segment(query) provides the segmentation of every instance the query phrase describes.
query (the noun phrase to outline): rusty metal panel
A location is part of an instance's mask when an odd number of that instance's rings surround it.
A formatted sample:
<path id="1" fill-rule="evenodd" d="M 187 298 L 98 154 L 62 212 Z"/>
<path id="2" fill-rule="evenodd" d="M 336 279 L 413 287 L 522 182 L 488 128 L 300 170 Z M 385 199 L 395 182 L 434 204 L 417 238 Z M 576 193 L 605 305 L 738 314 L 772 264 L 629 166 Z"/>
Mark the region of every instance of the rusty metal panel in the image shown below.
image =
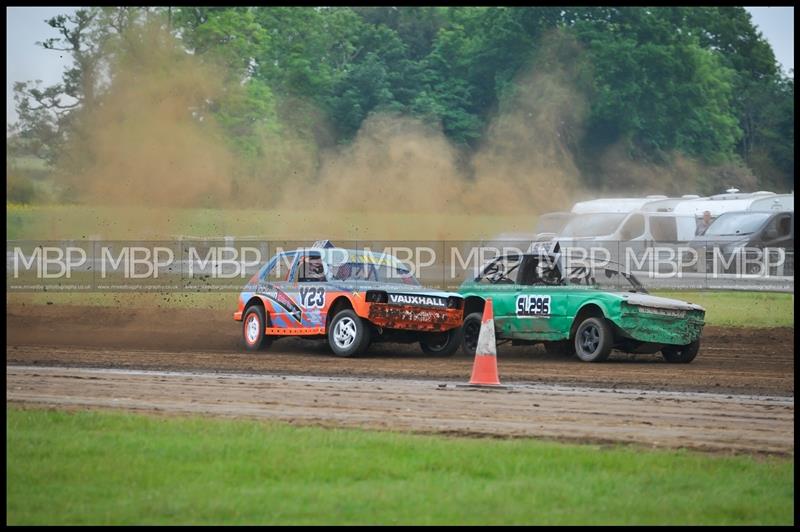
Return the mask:
<path id="1" fill-rule="evenodd" d="M 382 303 L 372 303 L 369 308 L 368 319 L 376 326 L 393 329 L 428 331 L 445 331 L 460 326 L 463 319 L 463 309 L 437 309 L 408 305 L 393 305 Z"/>

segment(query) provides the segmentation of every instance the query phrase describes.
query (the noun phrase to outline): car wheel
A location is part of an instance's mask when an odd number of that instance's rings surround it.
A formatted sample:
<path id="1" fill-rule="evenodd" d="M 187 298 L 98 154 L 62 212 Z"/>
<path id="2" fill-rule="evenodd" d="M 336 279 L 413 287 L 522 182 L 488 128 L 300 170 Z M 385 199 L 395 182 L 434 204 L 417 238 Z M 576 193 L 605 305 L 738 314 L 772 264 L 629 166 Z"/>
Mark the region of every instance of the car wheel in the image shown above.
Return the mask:
<path id="1" fill-rule="evenodd" d="M 613 339 L 612 336 L 612 331 L 607 322 L 604 318 L 590 317 L 583 320 L 579 325 L 576 331 L 573 344 L 577 355 L 582 361 L 589 362 L 601 362 L 606 360 L 611 352 Z"/>
<path id="2" fill-rule="evenodd" d="M 243 339 L 246 350 L 255 351 L 266 349 L 272 342 L 272 338 L 265 334 L 266 319 L 263 307 L 255 305 L 248 308 L 245 312 L 243 320 Z"/>
<path id="3" fill-rule="evenodd" d="M 432 333 L 427 335 L 425 339 L 420 341 L 420 345 L 423 352 L 427 354 L 432 355 L 448 357 L 454 354 L 461 344 L 461 337 L 462 327 L 457 327 L 441 333 Z"/>
<path id="4" fill-rule="evenodd" d="M 698 339 L 691 343 L 683 346 L 665 346 L 661 351 L 663 358 L 669 363 L 689 363 L 693 361 L 699 351 L 700 340 Z"/>
<path id="5" fill-rule="evenodd" d="M 352 310 L 347 309 L 339 312 L 333 317 L 328 328 L 328 342 L 331 349 L 335 355 L 343 357 L 348 357 L 357 355 L 363 353 L 368 347 L 370 340 L 370 331 L 366 323 Z"/>
<path id="6" fill-rule="evenodd" d="M 549 342 L 545 342 L 544 345 L 546 353 L 551 355 L 558 356 L 567 357 L 571 356 L 575 354 L 574 348 L 572 342 L 568 341 Z"/>
<path id="7" fill-rule="evenodd" d="M 477 349 L 477 345 L 483 316 L 482 312 L 476 312 L 468 315 L 465 319 L 462 325 L 461 340 L 461 344 L 462 352 L 467 356 L 474 357 Z"/>

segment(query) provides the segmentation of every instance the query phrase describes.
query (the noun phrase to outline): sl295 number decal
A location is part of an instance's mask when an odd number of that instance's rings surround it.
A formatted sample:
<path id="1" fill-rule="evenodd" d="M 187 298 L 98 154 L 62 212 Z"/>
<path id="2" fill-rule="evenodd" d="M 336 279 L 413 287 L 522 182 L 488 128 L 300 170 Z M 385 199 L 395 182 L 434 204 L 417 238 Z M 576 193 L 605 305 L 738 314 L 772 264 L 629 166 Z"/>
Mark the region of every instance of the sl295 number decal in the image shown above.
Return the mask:
<path id="1" fill-rule="evenodd" d="M 533 317 L 550 316 L 550 296 L 532 295 L 518 295 L 516 301 L 516 313 L 517 317 Z"/>
<path id="2" fill-rule="evenodd" d="M 320 308 L 324 307 L 325 301 L 325 288 L 319 287 L 300 287 L 300 303 L 303 308 Z"/>

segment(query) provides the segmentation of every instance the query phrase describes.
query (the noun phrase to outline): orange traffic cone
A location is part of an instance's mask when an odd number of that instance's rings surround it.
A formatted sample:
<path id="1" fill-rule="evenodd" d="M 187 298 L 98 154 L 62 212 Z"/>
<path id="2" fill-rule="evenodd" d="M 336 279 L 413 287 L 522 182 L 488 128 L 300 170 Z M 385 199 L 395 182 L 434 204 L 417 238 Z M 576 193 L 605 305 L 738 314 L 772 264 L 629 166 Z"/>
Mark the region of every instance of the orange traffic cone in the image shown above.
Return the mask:
<path id="1" fill-rule="evenodd" d="M 468 384 L 483 386 L 500 386 L 497 367 L 497 359 L 495 333 L 493 317 L 493 306 L 491 298 L 487 298 L 482 318 L 482 323 L 480 328 L 471 380 Z"/>

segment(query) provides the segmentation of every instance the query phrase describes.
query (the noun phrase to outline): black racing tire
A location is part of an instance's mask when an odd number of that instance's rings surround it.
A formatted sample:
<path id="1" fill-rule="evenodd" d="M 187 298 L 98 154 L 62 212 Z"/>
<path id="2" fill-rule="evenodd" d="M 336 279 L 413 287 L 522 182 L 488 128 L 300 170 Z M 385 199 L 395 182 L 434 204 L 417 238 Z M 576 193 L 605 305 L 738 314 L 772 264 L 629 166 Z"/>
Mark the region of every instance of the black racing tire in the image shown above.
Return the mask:
<path id="1" fill-rule="evenodd" d="M 470 314 L 465 318 L 461 328 L 461 345 L 462 353 L 469 357 L 474 357 L 477 347 L 478 338 L 482 322 L 483 312 L 475 312 Z"/>
<path id="2" fill-rule="evenodd" d="M 693 361 L 699 352 L 700 340 L 698 339 L 686 345 L 680 346 L 671 345 L 663 347 L 661 351 L 662 355 L 666 362 L 671 363 L 689 363 Z"/>
<path id="3" fill-rule="evenodd" d="M 607 360 L 610 354 L 613 344 L 613 332 L 607 321 L 603 318 L 599 317 L 588 317 L 581 322 L 578 326 L 574 338 L 573 345 L 578 358 L 585 362 L 601 362 Z"/>
<path id="4" fill-rule="evenodd" d="M 565 357 L 570 357 L 576 354 L 575 353 L 573 343 L 568 340 L 563 340 L 565 341 L 544 342 L 545 351 L 550 355 Z"/>
<path id="5" fill-rule="evenodd" d="M 246 309 L 243 315 L 242 338 L 245 348 L 250 351 L 259 351 L 268 348 L 271 344 L 273 339 L 269 335 L 265 335 L 266 319 L 264 308 L 259 305 L 252 305 Z"/>
<path id="6" fill-rule="evenodd" d="M 351 309 L 345 309 L 340 311 L 332 318 L 328 328 L 328 344 L 334 355 L 342 357 L 351 357 L 359 355 L 366 351 L 370 343 L 371 337 L 371 332 L 367 323 L 363 320 Z"/>
<path id="7" fill-rule="evenodd" d="M 462 327 L 457 327 L 441 333 L 430 333 L 426 335 L 426 338 L 420 341 L 420 347 L 424 353 L 431 355 L 446 357 L 450 357 L 457 351 L 461 344 Z"/>

